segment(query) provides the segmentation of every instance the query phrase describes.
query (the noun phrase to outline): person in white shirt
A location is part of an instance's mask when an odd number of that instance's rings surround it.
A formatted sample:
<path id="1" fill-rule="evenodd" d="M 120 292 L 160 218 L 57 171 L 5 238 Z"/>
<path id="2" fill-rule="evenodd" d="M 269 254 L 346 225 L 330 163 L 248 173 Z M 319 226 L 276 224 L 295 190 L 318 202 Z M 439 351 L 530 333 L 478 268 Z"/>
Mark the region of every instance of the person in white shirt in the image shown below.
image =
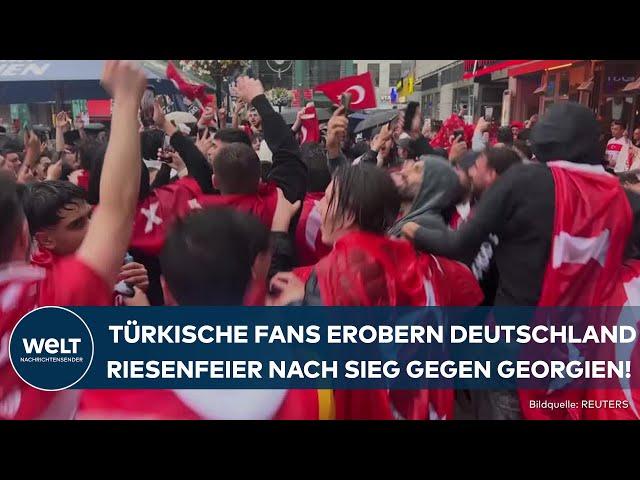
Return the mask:
<path id="1" fill-rule="evenodd" d="M 607 143 L 606 152 L 606 159 L 609 167 L 613 168 L 615 172 L 623 172 L 631 169 L 630 142 L 624 135 L 626 126 L 622 121 L 614 120 L 611 124 L 611 132 L 613 136 Z"/>

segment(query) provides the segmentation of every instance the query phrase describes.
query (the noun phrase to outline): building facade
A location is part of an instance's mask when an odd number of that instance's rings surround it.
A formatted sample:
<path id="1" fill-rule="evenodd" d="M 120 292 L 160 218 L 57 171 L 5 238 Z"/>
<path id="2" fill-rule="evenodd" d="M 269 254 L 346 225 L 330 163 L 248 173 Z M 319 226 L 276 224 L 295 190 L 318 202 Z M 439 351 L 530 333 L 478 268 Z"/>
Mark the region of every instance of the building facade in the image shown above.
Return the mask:
<path id="1" fill-rule="evenodd" d="M 416 85 L 414 93 L 410 99 L 421 103 L 422 110 L 425 116 L 434 120 L 444 120 L 455 112 L 459 112 L 462 107 L 466 105 L 469 115 L 476 111 L 479 88 L 474 82 L 463 78 L 464 70 L 463 60 L 416 60 L 415 69 Z"/>
<path id="2" fill-rule="evenodd" d="M 356 74 L 371 73 L 376 93 L 378 108 L 392 108 L 391 95 L 391 88 L 395 86 L 403 77 L 403 64 L 403 60 L 355 60 Z M 404 70 L 409 70 L 405 64 Z"/>

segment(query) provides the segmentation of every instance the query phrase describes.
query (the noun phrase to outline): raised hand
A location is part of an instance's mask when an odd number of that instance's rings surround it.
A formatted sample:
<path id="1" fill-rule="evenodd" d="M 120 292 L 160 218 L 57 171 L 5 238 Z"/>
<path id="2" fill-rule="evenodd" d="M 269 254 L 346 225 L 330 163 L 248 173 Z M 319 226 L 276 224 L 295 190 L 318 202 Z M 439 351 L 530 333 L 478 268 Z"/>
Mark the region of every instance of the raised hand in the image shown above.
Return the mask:
<path id="1" fill-rule="evenodd" d="M 245 76 L 242 76 L 237 79 L 236 86 L 239 98 L 247 104 L 250 104 L 255 97 L 264 94 L 264 89 L 262 84 L 259 80 Z"/>
<path id="2" fill-rule="evenodd" d="M 135 62 L 129 61 L 110 60 L 105 63 L 101 83 L 103 87 L 116 101 L 120 98 L 132 98 L 139 104 L 147 84 L 145 73 Z"/>
<path id="3" fill-rule="evenodd" d="M 328 123 L 326 143 L 327 152 L 330 158 L 336 158 L 340 153 L 340 144 L 346 135 L 348 127 L 348 120 L 344 113 L 345 111 L 344 106 L 340 106 L 333 114 Z"/>

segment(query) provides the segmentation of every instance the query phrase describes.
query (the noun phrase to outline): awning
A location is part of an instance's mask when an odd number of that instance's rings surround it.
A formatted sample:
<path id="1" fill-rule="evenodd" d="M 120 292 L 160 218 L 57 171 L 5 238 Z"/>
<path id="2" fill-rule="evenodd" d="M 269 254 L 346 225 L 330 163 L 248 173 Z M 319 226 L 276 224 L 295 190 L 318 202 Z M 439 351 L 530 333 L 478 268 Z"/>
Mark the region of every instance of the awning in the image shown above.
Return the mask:
<path id="1" fill-rule="evenodd" d="M 539 87 L 534 90 L 533 94 L 536 95 L 537 95 L 545 93 L 547 86 L 546 81 L 539 86 Z"/>
<path id="2" fill-rule="evenodd" d="M 527 62 L 531 60 L 465 60 L 464 63 L 465 72 L 462 78 L 467 79 L 489 74 L 493 72 L 517 65 Z"/>
<path id="3" fill-rule="evenodd" d="M 637 79 L 633 81 L 628 83 L 622 90 L 624 92 L 630 92 L 640 90 L 640 77 L 637 78 Z"/>
<path id="4" fill-rule="evenodd" d="M 100 81 L 105 60 L 0 60 L 0 104 L 10 104 L 51 102 L 59 100 L 84 99 L 109 99 L 109 96 L 100 85 Z M 150 68 L 145 67 L 145 71 L 149 85 L 153 86 L 157 94 L 175 94 L 177 90 L 171 81 L 156 73 Z"/>
<path id="5" fill-rule="evenodd" d="M 575 62 L 580 60 L 537 60 L 518 67 L 512 68 L 508 71 L 508 77 L 515 77 L 544 70 L 562 66 L 564 65 L 568 66 Z"/>
<path id="6" fill-rule="evenodd" d="M 577 88 L 578 91 L 583 91 L 592 92 L 594 87 L 594 78 L 592 75 L 587 81 L 580 84 Z"/>

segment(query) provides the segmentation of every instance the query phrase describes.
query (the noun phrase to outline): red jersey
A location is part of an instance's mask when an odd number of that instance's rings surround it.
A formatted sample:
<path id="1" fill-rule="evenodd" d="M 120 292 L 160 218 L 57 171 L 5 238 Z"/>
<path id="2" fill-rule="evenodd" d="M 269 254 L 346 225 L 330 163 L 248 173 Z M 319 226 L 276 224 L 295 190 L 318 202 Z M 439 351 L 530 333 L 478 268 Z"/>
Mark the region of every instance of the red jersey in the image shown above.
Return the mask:
<path id="1" fill-rule="evenodd" d="M 9 361 L 9 338 L 14 327 L 21 318 L 30 311 L 40 306 L 108 306 L 112 299 L 112 290 L 97 273 L 75 256 L 69 256 L 52 265 L 51 269 L 45 269 L 20 262 L 9 263 L 0 267 L 0 419 L 71 419 L 75 413 L 79 392 L 72 390 L 57 392 L 43 392 L 26 385 L 15 373 Z"/>
<path id="2" fill-rule="evenodd" d="M 277 204 L 277 186 L 273 183 L 260 183 L 257 194 L 238 194 L 216 195 L 200 195 L 197 199 L 197 203 L 192 208 L 204 208 L 214 206 L 230 207 L 248 213 L 252 214 L 259 218 L 264 225 L 270 229 Z"/>

